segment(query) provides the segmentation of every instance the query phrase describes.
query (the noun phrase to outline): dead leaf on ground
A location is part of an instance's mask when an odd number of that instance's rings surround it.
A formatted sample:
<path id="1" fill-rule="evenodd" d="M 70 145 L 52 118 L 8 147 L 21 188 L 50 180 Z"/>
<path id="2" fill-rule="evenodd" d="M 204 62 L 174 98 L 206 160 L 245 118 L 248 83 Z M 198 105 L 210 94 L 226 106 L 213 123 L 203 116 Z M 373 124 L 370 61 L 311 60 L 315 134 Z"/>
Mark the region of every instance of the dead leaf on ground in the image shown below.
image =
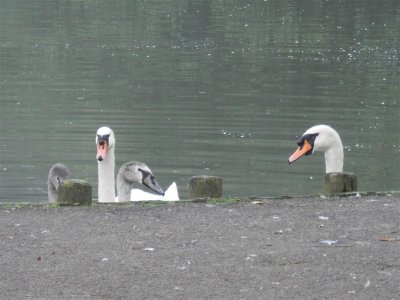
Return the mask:
<path id="1" fill-rule="evenodd" d="M 381 241 L 393 242 L 394 241 L 400 241 L 400 239 L 396 237 L 386 236 L 382 236 L 384 237 L 379 237 L 378 240 Z"/>

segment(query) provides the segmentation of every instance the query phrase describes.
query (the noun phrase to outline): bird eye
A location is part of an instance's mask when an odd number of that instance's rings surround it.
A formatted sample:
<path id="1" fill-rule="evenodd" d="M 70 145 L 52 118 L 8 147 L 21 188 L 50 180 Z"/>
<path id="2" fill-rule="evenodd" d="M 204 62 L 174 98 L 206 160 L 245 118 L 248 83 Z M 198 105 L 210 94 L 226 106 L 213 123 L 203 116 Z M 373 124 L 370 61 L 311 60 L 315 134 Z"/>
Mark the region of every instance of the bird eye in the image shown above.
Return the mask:
<path id="1" fill-rule="evenodd" d="M 303 137 L 299 139 L 297 143 L 297 144 L 300 148 L 300 149 L 304 146 L 305 138 Z"/>

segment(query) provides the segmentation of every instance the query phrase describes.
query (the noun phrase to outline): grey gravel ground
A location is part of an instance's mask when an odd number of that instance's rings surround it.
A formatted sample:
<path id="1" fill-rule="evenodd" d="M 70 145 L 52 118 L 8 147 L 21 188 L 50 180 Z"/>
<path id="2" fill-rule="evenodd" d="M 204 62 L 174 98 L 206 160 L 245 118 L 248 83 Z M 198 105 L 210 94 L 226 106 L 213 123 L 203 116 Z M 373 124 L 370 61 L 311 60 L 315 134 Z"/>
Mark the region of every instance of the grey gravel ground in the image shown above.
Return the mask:
<path id="1" fill-rule="evenodd" d="M 188 203 L 155 205 L 95 205 L 91 207 L 29 207 L 19 208 L 0 206 L 0 299 L 243 299 L 400 299 L 400 196 L 369 196 L 331 199 L 313 198 L 267 200 L 255 203 L 247 202 L 218 204 L 202 203 Z"/>

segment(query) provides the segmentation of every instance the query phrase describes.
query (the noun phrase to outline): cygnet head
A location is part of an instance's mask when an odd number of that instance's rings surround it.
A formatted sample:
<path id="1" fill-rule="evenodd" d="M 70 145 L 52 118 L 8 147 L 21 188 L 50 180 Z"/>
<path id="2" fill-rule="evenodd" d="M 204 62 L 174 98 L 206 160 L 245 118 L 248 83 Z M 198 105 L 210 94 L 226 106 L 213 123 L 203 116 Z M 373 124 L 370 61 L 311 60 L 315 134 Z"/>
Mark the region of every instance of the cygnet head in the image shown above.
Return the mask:
<path id="1" fill-rule="evenodd" d="M 61 184 L 69 177 L 70 173 L 69 169 L 63 164 L 59 163 L 55 163 L 50 169 L 48 175 L 48 194 L 49 202 L 53 202 L 57 201 L 58 197 L 58 192 Z"/>
<path id="2" fill-rule="evenodd" d="M 164 192 L 156 180 L 155 177 L 150 169 L 146 164 L 139 162 L 135 161 L 131 161 L 122 165 L 119 170 L 117 177 L 117 189 L 119 201 L 127 201 L 129 197 L 131 188 L 133 183 L 140 183 L 144 185 L 153 191 L 160 195 L 164 195 Z"/>
<path id="3" fill-rule="evenodd" d="M 108 151 L 114 148 L 115 144 L 115 139 L 113 131 L 108 127 L 102 127 L 97 130 L 96 137 L 97 153 L 96 158 L 98 161 L 102 161 L 106 159 Z"/>
<path id="4" fill-rule="evenodd" d="M 48 176 L 48 182 L 57 190 L 62 182 L 70 175 L 70 171 L 69 170 L 65 165 L 60 163 L 56 163 L 50 168 Z"/>

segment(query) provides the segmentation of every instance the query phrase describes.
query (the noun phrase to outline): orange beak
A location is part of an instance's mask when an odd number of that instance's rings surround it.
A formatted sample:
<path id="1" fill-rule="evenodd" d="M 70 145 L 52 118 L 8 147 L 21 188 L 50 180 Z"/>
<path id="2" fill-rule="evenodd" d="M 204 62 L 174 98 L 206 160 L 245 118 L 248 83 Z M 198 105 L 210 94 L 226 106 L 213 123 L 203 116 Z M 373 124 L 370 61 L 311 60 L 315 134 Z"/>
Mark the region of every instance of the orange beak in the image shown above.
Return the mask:
<path id="1" fill-rule="evenodd" d="M 101 161 L 106 158 L 106 155 L 108 147 L 108 143 L 104 141 L 100 141 L 97 145 L 97 152 L 96 159 L 99 161 Z"/>
<path id="2" fill-rule="evenodd" d="M 307 140 L 304 140 L 304 144 L 297 149 L 289 158 L 288 160 L 289 164 L 297 160 L 301 157 L 308 153 L 310 151 L 311 151 L 313 147 L 312 146 Z"/>

